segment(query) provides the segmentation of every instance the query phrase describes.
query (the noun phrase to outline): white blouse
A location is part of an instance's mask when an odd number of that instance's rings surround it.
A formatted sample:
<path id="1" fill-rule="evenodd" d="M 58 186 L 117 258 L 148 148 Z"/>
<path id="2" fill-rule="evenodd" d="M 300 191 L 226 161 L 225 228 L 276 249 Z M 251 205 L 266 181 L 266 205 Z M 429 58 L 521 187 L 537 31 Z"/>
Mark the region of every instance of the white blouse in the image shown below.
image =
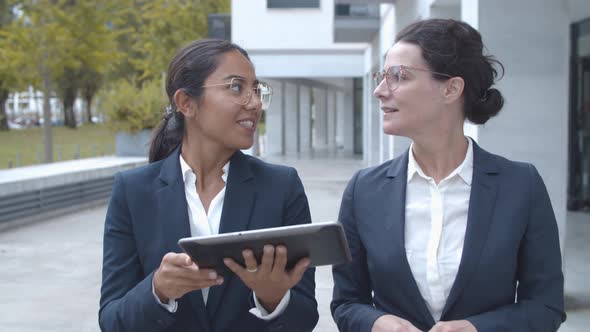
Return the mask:
<path id="1" fill-rule="evenodd" d="M 416 161 L 412 151 L 413 143 L 410 148 L 408 165 L 405 216 L 405 243 L 406 255 L 413 275 L 420 291 L 435 321 L 439 321 L 444 307 L 457 274 L 463 250 L 467 221 L 473 171 L 473 144 L 471 139 L 467 137 L 469 144 L 468 149 L 464 160 L 460 165 L 437 185 L 433 178 L 425 175 Z"/>

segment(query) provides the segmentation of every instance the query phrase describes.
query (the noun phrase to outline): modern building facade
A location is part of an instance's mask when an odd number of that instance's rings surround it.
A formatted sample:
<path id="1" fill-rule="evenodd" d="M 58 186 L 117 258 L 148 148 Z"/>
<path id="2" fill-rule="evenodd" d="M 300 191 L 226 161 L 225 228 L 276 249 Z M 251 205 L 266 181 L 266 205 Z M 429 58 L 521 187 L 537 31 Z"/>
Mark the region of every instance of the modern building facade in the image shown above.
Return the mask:
<path id="1" fill-rule="evenodd" d="M 451 18 L 466 21 L 481 32 L 488 52 L 496 56 L 505 66 L 506 72 L 498 86 L 506 98 L 505 109 L 483 127 L 465 123 L 465 131 L 484 148 L 512 159 L 534 163 L 544 179 L 550 194 L 563 239 L 565 235 L 566 208 L 590 208 L 590 87 L 590 2 L 583 0 L 494 0 L 364 0 L 232 0 L 231 39 L 249 51 L 259 76 L 272 82 L 275 89 L 273 104 L 266 114 L 267 154 L 307 153 L 317 151 L 340 151 L 360 154 L 369 165 L 376 165 L 404 152 L 410 143 L 406 138 L 383 135 L 378 100 L 371 95 L 375 86 L 370 74 L 382 68 L 384 55 L 393 42 L 395 33 L 404 26 L 418 19 L 433 18 Z"/>

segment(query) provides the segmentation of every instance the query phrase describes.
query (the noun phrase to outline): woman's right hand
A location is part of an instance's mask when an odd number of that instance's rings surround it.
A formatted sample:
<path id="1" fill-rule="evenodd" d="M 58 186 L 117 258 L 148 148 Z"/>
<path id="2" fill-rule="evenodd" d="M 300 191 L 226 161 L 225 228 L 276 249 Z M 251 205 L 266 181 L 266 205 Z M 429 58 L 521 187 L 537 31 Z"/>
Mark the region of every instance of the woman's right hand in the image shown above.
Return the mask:
<path id="1" fill-rule="evenodd" d="M 162 303 L 166 303 L 171 299 L 178 299 L 188 292 L 222 284 L 224 279 L 211 269 L 200 269 L 191 259 L 186 253 L 179 254 L 169 252 L 163 258 L 161 264 L 154 274 L 153 280 L 155 292 Z"/>
<path id="2" fill-rule="evenodd" d="M 392 315 L 383 315 L 376 320 L 373 325 L 371 332 L 423 332 L 418 329 L 412 324 L 408 321 L 399 317 Z"/>

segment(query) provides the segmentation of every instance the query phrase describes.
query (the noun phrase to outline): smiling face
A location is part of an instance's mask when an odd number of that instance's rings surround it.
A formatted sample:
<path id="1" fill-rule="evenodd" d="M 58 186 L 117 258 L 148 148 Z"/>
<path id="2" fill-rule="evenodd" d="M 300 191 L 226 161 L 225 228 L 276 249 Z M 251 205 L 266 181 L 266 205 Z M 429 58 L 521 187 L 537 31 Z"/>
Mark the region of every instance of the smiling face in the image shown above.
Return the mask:
<path id="1" fill-rule="evenodd" d="M 379 83 L 374 92 L 375 97 L 379 98 L 381 111 L 383 112 L 383 129 L 386 134 L 408 137 L 414 139 L 437 128 L 446 113 L 441 110 L 444 104 L 442 94 L 444 81 L 438 81 L 433 78 L 427 63 L 423 58 L 420 46 L 404 42 L 397 42 L 388 52 L 385 59 L 384 67 L 386 71 L 393 66 L 402 66 L 417 68 L 425 70 L 402 69 L 400 73 L 401 79 L 394 90 L 390 89 L 384 80 Z"/>
<path id="2" fill-rule="evenodd" d="M 185 117 L 187 133 L 189 139 L 200 144 L 212 144 L 224 149 L 233 150 L 246 149 L 252 146 L 254 133 L 261 115 L 261 102 L 252 90 L 258 84 L 252 63 L 238 51 L 230 51 L 221 55 L 217 68 L 204 82 L 204 92 L 200 99 L 192 103 L 190 112 L 185 113 Z M 248 93 L 254 94 L 245 105 L 240 105 L 245 101 L 241 96 Z"/>

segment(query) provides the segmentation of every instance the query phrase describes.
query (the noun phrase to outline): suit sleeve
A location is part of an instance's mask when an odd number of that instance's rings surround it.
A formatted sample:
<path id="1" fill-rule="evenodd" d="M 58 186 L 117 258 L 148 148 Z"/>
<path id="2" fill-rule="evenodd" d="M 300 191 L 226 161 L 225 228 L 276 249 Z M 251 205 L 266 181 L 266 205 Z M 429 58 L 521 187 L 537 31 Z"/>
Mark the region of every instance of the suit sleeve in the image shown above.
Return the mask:
<path id="1" fill-rule="evenodd" d="M 268 322 L 269 331 L 311 332 L 318 322 L 319 317 L 315 295 L 315 282 L 314 280 L 315 268 L 308 268 L 299 283 L 292 288 L 289 302 L 284 312 L 280 314 L 277 318 Z M 288 179 L 288 192 L 286 198 L 283 217 L 284 221 L 284 225 L 290 225 L 311 223 L 311 218 L 308 201 L 301 181 L 295 170 L 290 169 Z"/>
<path id="2" fill-rule="evenodd" d="M 155 301 L 152 292 L 153 272 L 145 278 L 135 244 L 135 237 L 125 191 L 123 177 L 119 174 L 116 178 L 109 206 L 106 215 L 103 246 L 103 262 L 101 296 L 100 300 L 99 323 L 102 331 L 160 331 L 172 324 L 175 320 L 174 315 L 167 311 Z"/>
<path id="3" fill-rule="evenodd" d="M 517 297 L 516 303 L 499 308 L 495 310 L 467 318 L 480 332 L 506 331 L 523 332 L 555 332 L 566 317 L 564 310 L 564 284 L 558 230 L 556 220 L 546 188 L 540 176 L 534 166 L 528 165 L 531 176 L 531 185 L 530 216 L 525 234 L 519 247 L 517 276 L 518 280 Z"/>
<path id="4" fill-rule="evenodd" d="M 333 298 L 331 305 L 332 316 L 341 332 L 369 332 L 377 319 L 387 313 L 376 309 L 373 305 L 371 280 L 368 271 L 365 248 L 359 235 L 356 223 L 354 209 L 354 197 L 355 185 L 359 175 L 358 171 L 348 184 L 344 192 L 340 208 L 339 219 L 345 231 L 352 258 L 351 262 L 333 266 L 333 277 L 334 281 Z"/>

